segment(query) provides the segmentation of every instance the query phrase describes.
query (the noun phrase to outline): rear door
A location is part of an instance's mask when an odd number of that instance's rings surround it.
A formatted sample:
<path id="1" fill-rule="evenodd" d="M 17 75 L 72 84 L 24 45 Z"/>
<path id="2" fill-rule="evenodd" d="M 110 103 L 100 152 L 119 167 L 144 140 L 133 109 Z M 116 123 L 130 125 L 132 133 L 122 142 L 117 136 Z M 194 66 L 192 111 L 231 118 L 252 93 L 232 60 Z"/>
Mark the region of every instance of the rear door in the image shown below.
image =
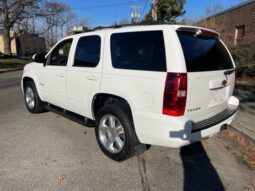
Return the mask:
<path id="1" fill-rule="evenodd" d="M 235 75 L 233 61 L 223 42 L 219 38 L 218 34 L 211 31 L 196 29 L 191 29 L 187 30 L 177 30 L 177 32 L 184 54 L 188 76 L 188 93 L 186 107 L 186 116 L 196 122 L 210 117 L 224 110 L 227 106 L 228 98 L 232 96 L 235 82 Z"/>
<path id="2" fill-rule="evenodd" d="M 104 32 L 99 34 L 91 35 L 87 36 L 83 36 L 78 39 L 77 45 L 73 56 L 74 56 L 72 63 L 68 66 L 67 85 L 67 105 L 68 103 L 67 109 L 78 114 L 91 118 L 93 118 L 91 111 L 91 103 L 94 95 L 99 91 L 99 87 L 101 79 L 101 74 L 103 58 L 101 55 L 103 51 L 103 46 Z"/>

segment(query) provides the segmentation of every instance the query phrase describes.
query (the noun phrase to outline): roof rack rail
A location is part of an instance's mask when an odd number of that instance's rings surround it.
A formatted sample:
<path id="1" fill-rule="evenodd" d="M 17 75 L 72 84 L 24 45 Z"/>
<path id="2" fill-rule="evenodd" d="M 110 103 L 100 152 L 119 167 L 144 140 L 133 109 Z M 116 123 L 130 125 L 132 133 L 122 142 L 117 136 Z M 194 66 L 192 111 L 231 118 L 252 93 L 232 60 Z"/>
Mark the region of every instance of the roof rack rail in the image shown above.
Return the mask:
<path id="1" fill-rule="evenodd" d="M 143 22 L 128 24 L 119 25 L 105 26 L 98 26 L 92 29 L 90 29 L 84 32 L 87 33 L 85 32 L 90 32 L 99 30 L 108 29 L 113 29 L 125 27 L 134 26 L 139 26 L 154 25 L 159 25 L 166 24 L 170 25 L 175 23 L 166 22 L 152 21 L 141 21 Z"/>

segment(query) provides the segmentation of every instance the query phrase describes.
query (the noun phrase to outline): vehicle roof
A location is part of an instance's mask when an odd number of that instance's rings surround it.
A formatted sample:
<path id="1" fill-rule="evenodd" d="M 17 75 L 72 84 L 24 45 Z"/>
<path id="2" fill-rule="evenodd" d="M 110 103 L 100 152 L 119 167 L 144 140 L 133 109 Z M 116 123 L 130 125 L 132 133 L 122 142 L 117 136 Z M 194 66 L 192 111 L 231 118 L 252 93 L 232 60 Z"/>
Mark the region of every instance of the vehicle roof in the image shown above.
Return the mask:
<path id="1" fill-rule="evenodd" d="M 149 29 L 150 30 L 162 30 L 163 28 L 167 28 L 171 27 L 172 29 L 176 30 L 183 27 L 185 28 L 204 29 L 209 30 L 216 33 L 218 32 L 212 30 L 201 27 L 196 26 L 184 25 L 173 24 L 169 24 L 163 23 L 165 24 L 160 23 L 162 24 L 131 24 L 123 25 L 109 26 L 105 27 L 101 26 L 95 28 L 88 31 L 68 36 L 65 38 L 75 37 L 79 37 L 84 36 L 88 34 L 100 34 L 100 33 L 105 31 L 109 31 L 113 32 L 114 31 L 119 32 L 130 31 L 130 29 L 143 30 Z"/>

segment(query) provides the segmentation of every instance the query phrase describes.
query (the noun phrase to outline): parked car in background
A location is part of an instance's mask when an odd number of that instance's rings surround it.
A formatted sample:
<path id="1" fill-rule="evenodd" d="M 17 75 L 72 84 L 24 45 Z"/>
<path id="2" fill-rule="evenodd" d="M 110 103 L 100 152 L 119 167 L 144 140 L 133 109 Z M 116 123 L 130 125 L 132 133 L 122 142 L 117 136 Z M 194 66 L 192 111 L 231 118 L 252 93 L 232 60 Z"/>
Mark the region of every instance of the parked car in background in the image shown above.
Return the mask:
<path id="1" fill-rule="evenodd" d="M 0 59 L 11 58 L 12 58 L 12 55 L 4 54 L 0 52 Z"/>

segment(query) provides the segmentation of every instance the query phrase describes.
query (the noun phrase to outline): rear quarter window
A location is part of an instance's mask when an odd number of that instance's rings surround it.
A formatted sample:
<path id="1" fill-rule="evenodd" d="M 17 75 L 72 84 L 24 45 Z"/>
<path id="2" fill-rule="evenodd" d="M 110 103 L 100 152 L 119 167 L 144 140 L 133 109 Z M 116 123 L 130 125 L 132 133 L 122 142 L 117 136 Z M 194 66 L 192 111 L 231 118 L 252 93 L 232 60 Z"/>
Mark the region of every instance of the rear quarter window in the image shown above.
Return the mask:
<path id="1" fill-rule="evenodd" d="M 157 71 L 166 71 L 166 64 L 164 40 L 162 31 L 147 31 L 145 32 L 138 32 L 116 33 L 111 35 L 111 52 L 112 64 L 114 68 L 134 70 Z"/>
<path id="2" fill-rule="evenodd" d="M 195 36 L 194 33 L 190 32 L 178 31 L 177 33 L 182 47 L 186 63 L 186 67 L 188 72 L 193 72 L 212 71 L 219 70 L 232 69 L 233 68 L 233 64 L 229 54 L 226 49 L 218 38 L 213 37 L 199 36 Z"/>

